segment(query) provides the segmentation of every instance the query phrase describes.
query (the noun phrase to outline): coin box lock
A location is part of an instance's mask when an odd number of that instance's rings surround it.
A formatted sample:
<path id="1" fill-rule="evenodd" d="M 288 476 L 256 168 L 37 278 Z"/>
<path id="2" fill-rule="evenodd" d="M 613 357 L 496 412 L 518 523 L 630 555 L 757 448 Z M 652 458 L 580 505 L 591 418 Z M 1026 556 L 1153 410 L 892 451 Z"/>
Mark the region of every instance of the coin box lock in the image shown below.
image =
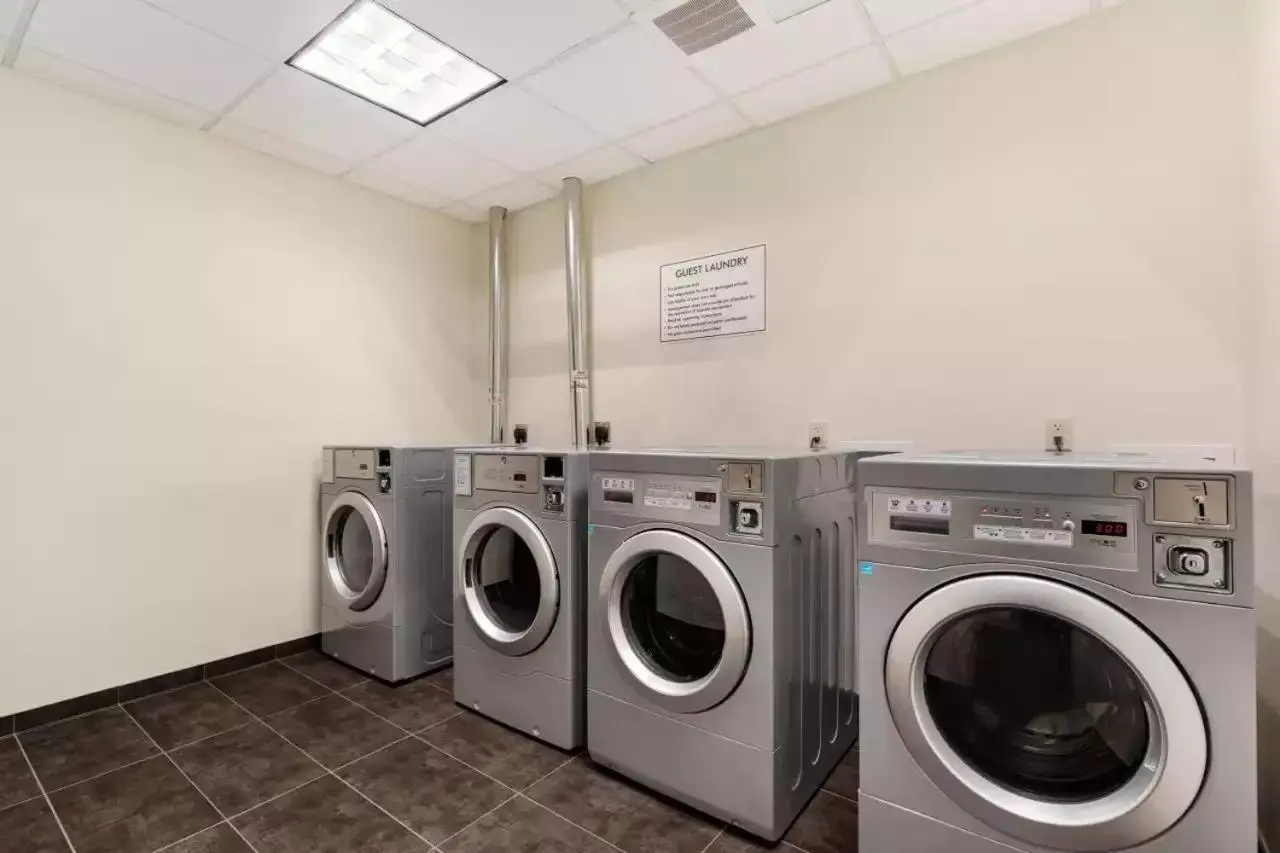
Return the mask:
<path id="1" fill-rule="evenodd" d="M 1231 543 L 1228 539 L 1155 534 L 1153 550 L 1156 586 L 1228 593 L 1232 591 L 1231 562 Z"/>
<path id="2" fill-rule="evenodd" d="M 732 525 L 733 531 L 740 534 L 759 535 L 763 532 L 763 505 L 757 502 L 739 501 L 731 501 Z"/>

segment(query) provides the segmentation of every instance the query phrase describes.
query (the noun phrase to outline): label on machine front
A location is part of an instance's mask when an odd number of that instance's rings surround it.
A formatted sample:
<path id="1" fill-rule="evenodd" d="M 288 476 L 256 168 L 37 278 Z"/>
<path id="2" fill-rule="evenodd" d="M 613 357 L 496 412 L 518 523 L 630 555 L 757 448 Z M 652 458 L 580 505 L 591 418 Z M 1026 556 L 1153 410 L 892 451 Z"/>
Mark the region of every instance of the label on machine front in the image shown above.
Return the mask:
<path id="1" fill-rule="evenodd" d="M 1073 544 L 1073 533 L 1059 530 L 1010 526 L 986 525 L 974 525 L 974 539 L 982 541 L 997 541 L 1016 544 L 1042 545 L 1071 548 Z"/>
<path id="2" fill-rule="evenodd" d="M 886 497 L 888 512 L 893 515 L 920 515 L 940 517 L 950 517 L 952 510 L 952 504 L 950 498 L 890 495 Z"/>

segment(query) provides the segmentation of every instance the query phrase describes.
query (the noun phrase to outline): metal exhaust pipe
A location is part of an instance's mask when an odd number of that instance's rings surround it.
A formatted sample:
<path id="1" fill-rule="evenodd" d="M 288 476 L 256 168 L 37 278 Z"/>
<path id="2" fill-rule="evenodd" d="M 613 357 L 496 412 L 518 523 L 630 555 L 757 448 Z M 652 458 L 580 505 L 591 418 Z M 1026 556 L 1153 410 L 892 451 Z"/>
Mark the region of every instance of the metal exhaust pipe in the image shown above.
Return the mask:
<path id="1" fill-rule="evenodd" d="M 508 379 L 508 328 L 507 305 L 508 278 L 507 257 L 507 209 L 496 206 L 489 209 L 489 236 L 488 255 L 489 277 L 489 373 L 490 444 L 502 444 L 507 441 L 506 428 L 507 415 L 506 398 Z"/>
<path id="2" fill-rule="evenodd" d="M 573 411 L 573 449 L 580 449 L 586 444 L 591 444 L 592 405 L 587 351 L 588 317 L 586 270 L 583 226 L 583 183 L 579 178 L 570 177 L 563 180 L 567 301 L 570 360 L 570 382 Z"/>

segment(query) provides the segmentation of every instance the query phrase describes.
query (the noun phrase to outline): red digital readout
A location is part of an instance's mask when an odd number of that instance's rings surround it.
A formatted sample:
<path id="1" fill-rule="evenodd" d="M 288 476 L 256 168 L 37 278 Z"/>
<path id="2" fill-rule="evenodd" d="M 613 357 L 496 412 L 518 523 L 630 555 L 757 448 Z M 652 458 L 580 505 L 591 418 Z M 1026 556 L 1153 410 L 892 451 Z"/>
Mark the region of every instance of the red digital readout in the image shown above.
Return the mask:
<path id="1" fill-rule="evenodd" d="M 1112 537 L 1128 537 L 1128 522 L 1103 521 L 1097 520 L 1084 520 L 1081 524 L 1081 532 L 1086 535 L 1092 535 Z"/>

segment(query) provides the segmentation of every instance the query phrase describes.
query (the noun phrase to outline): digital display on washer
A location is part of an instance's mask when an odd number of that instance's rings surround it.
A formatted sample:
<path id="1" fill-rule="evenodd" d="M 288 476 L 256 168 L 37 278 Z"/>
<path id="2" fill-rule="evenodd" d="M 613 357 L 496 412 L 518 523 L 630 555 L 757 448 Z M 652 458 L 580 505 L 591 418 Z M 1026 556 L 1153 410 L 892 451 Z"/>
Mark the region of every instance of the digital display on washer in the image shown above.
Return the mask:
<path id="1" fill-rule="evenodd" d="M 716 503 L 717 499 L 717 493 L 710 491 L 694 491 L 694 501 L 701 503 Z"/>
<path id="2" fill-rule="evenodd" d="M 1081 521 L 1081 534 L 1089 536 L 1103 536 L 1119 538 L 1128 537 L 1128 522 L 1122 522 L 1087 519 Z"/>

